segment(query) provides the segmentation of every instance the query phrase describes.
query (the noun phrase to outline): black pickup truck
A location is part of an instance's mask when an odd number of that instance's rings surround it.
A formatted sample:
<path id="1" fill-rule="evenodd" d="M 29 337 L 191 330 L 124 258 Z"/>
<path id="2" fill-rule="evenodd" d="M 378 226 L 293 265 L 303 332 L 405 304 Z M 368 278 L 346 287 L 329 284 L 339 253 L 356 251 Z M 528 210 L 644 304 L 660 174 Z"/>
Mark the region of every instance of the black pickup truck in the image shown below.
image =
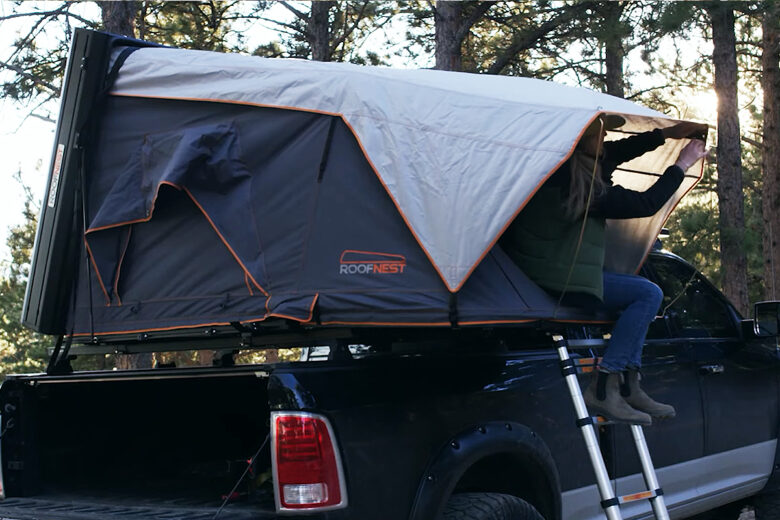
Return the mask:
<path id="1" fill-rule="evenodd" d="M 41 221 L 24 320 L 39 330 L 59 335 L 47 374 L 9 376 L 0 387 L 2 496 L 0 517 L 17 520 L 113 519 L 224 520 L 287 518 L 382 520 L 603 519 L 596 483 L 551 337 L 554 332 L 570 338 L 601 338 L 608 330 L 608 320 L 527 320 L 469 325 L 452 318 L 447 326 L 324 324 L 326 308 L 312 301 L 308 321 L 268 315 L 266 319 L 112 335 L 105 332 L 79 336 L 56 322 L 68 319 L 58 309 L 79 305 L 73 294 L 88 284 L 71 273 L 100 262 L 85 253 L 83 234 L 90 216 L 83 206 L 85 185 L 72 173 L 91 163 L 84 138 L 93 100 L 100 97 L 106 71 L 115 70 L 124 51 L 110 57 L 110 45 L 135 46 L 142 44 L 79 30 L 71 57 L 47 202 Z M 651 325 L 643 359 L 644 383 L 653 396 L 676 407 L 677 417 L 644 429 L 671 517 L 684 518 L 757 496 L 758 520 L 776 518 L 771 505 L 776 487 L 780 358 L 777 343 L 777 305 L 773 301 L 759 307 L 760 320 L 744 320 L 716 288 L 681 258 L 658 249 L 649 254 L 641 272 L 664 289 L 662 315 Z M 213 367 L 160 367 L 142 370 L 73 372 L 70 363 L 74 355 L 182 350 L 211 349 L 221 353 Z M 635 493 L 645 488 L 630 433 L 624 425 L 599 426 L 600 447 L 618 495 Z M 235 364 L 235 350 L 300 347 L 301 360 L 268 364 Z M 603 348 L 588 340 L 572 348 L 584 384 Z M 137 304 L 113 302 L 122 288 L 118 276 L 105 311 L 138 313 Z M 648 502 L 631 502 L 622 509 L 623 518 L 651 518 Z M 413 264 L 394 259 L 371 264 L 403 271 Z M 97 281 L 86 292 L 97 300 L 102 296 Z M 88 81 L 100 62 L 99 81 Z M 98 312 L 88 315 L 96 322 L 108 315 Z"/>
<path id="2" fill-rule="evenodd" d="M 294 517 L 303 510 L 317 518 L 398 519 L 445 519 L 540 518 L 535 512 L 509 514 L 524 500 L 546 519 L 594 519 L 603 517 L 594 477 L 548 331 L 542 325 L 519 328 L 489 328 L 442 331 L 353 329 L 338 331 L 344 337 L 311 342 L 320 352 L 305 361 L 267 365 L 11 376 L 1 385 L 3 500 L 0 515 L 5 518 L 164 518 L 211 519 L 247 467 L 247 460 L 260 453 L 219 519 Z M 779 362 L 775 337 L 756 338 L 750 321 L 742 321 L 728 301 L 688 264 L 670 253 L 654 252 L 644 270 L 664 288 L 666 312 L 652 326 L 644 357 L 644 376 L 650 392 L 677 407 L 677 418 L 644 429 L 672 517 L 682 518 L 763 492 L 777 468 Z M 616 425 L 600 428 L 601 449 L 619 494 L 642 491 L 639 462 L 627 427 Z M 328 505 L 305 507 L 316 491 L 285 488 L 285 478 L 293 482 L 325 481 Z M 649 503 L 639 502 L 623 509 L 624 518 L 649 518 Z M 599 350 L 574 350 L 575 358 L 594 358 Z M 770 511 L 759 511 L 758 519 L 772 518 Z"/>

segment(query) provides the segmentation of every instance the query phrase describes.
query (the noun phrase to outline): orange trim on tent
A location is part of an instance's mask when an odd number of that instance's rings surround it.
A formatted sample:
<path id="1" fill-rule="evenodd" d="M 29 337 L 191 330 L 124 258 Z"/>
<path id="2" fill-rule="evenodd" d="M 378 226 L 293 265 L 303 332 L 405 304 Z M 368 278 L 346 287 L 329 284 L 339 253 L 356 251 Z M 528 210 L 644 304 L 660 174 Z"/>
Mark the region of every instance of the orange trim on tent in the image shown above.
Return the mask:
<path id="1" fill-rule="evenodd" d="M 191 329 L 204 327 L 221 326 L 230 326 L 232 322 L 215 322 L 213 323 L 208 323 L 193 325 L 184 325 L 156 328 L 148 328 L 125 331 L 97 332 L 93 333 L 74 333 L 71 337 L 92 336 L 106 336 L 124 334 L 132 334 L 146 332 L 156 332 L 183 329 Z"/>
<path id="2" fill-rule="evenodd" d="M 320 325 L 369 325 L 392 326 L 409 326 L 413 327 L 426 326 L 451 326 L 450 322 L 421 322 L 417 323 L 397 322 L 361 322 L 339 321 L 330 321 L 326 322 L 322 321 Z"/>
<path id="3" fill-rule="evenodd" d="M 313 315 L 313 311 L 319 296 L 319 293 L 316 293 L 309 307 L 309 313 L 308 318 L 303 319 L 279 313 L 272 313 L 268 314 L 264 319 L 271 317 L 279 317 L 283 318 L 288 319 L 302 323 L 307 323 L 312 321 Z M 268 301 L 270 301 L 270 295 L 266 302 L 266 308 L 268 311 Z"/>
<path id="4" fill-rule="evenodd" d="M 181 187 L 168 181 L 160 181 L 156 188 L 155 194 L 152 200 L 151 208 L 148 216 L 143 218 L 111 224 L 94 228 L 90 228 L 85 231 L 86 234 L 98 231 L 120 227 L 133 224 L 146 222 L 150 221 L 153 216 L 157 199 L 159 195 L 159 188 L 163 185 L 170 186 L 181 192 Z"/>
<path id="5" fill-rule="evenodd" d="M 119 92 L 112 92 L 108 95 L 119 97 L 158 99 L 165 99 L 189 101 L 196 101 L 220 103 L 240 105 L 265 107 L 270 108 L 277 108 L 296 111 L 326 115 L 343 117 L 343 114 L 336 112 L 330 112 L 321 110 L 298 107 L 252 102 L 225 99 L 211 98 L 199 98 L 172 96 L 159 96 L 135 94 L 131 94 Z"/>
<path id="6" fill-rule="evenodd" d="M 377 169 L 370 158 L 357 133 L 351 125 L 341 113 L 328 112 L 312 109 L 307 109 L 282 105 L 265 104 L 222 99 L 200 98 L 177 97 L 171 96 L 157 96 L 130 94 L 111 93 L 112 96 L 122 97 L 156 99 L 168 99 L 175 100 L 209 102 L 282 109 L 327 115 L 340 117 L 353 135 L 370 167 L 383 187 L 398 211 L 402 219 L 429 261 L 448 289 L 452 292 L 458 292 L 450 289 L 445 277 L 441 272 L 415 231 L 410 224 L 395 198 L 379 174 Z"/>
<path id="7" fill-rule="evenodd" d="M 398 260 L 371 260 L 371 263 L 397 263 L 401 261 L 406 262 L 406 258 L 402 255 L 389 253 L 375 252 L 356 250 L 344 250 L 340 257 L 340 263 L 344 263 L 348 264 L 355 263 L 365 263 L 365 260 L 353 260 L 345 261 L 344 258 L 347 253 L 353 253 L 375 255 L 394 257 Z"/>
<path id="8" fill-rule="evenodd" d="M 91 262 L 98 281 L 106 299 L 106 306 L 110 306 L 110 298 L 101 277 L 92 253 L 85 235 L 84 237 L 84 241 L 87 252 Z"/>
<path id="9" fill-rule="evenodd" d="M 254 294 L 253 290 L 250 283 L 249 284 L 249 279 L 245 271 L 244 276 L 244 280 L 250 295 L 253 296 Z"/>
<path id="10" fill-rule="evenodd" d="M 468 280 L 475 269 L 479 266 L 486 256 L 495 245 L 514 220 L 535 195 L 538 191 L 553 174 L 571 157 L 584 133 L 596 119 L 607 112 L 599 112 L 593 116 L 583 128 L 578 135 L 572 146 L 565 156 L 544 176 L 542 180 L 523 202 L 517 210 L 505 224 L 476 261 L 469 270 L 458 286 L 451 292 L 458 292 Z"/>
<path id="11" fill-rule="evenodd" d="M 242 262 L 238 256 L 218 229 L 208 214 L 205 210 L 186 187 L 181 187 L 201 211 L 219 237 L 238 263 L 255 286 L 266 296 L 268 296 L 268 294 L 258 282 L 254 279 L 252 275 Z"/>
<path id="12" fill-rule="evenodd" d="M 187 188 L 168 181 L 159 181 L 157 186 L 150 210 L 148 216 L 141 219 L 137 219 L 88 229 L 85 234 L 85 243 L 86 241 L 86 234 L 94 232 L 138 223 L 147 222 L 153 218 L 155 206 L 159 193 L 160 187 L 163 185 L 171 186 L 179 191 L 184 191 L 198 208 L 217 234 L 220 239 L 244 272 L 245 274 L 264 295 L 268 297 L 268 294 L 258 282 L 253 278 L 251 274 L 241 261 L 238 256 L 218 229 L 206 211 L 198 202 Z"/>
<path id="13" fill-rule="evenodd" d="M 376 168 L 373 162 L 370 158 L 357 133 L 350 123 L 341 115 L 343 121 L 355 138 L 357 143 L 370 167 L 390 198 L 408 229 L 420 247 L 434 269 L 447 288 L 451 291 L 446 279 L 433 259 L 431 255 L 410 223 L 401 208 L 398 202 L 391 192 Z"/>

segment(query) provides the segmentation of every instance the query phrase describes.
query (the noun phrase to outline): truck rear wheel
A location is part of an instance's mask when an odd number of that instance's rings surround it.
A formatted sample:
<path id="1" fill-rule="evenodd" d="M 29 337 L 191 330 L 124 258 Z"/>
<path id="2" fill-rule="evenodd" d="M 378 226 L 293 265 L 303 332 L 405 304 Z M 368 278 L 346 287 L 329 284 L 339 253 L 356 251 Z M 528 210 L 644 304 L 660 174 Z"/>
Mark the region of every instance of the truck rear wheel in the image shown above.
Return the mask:
<path id="1" fill-rule="evenodd" d="M 463 493 L 453 495 L 449 500 L 445 508 L 443 516 L 444 520 L 545 520 L 535 508 L 527 502 L 515 496 L 496 493 Z"/>

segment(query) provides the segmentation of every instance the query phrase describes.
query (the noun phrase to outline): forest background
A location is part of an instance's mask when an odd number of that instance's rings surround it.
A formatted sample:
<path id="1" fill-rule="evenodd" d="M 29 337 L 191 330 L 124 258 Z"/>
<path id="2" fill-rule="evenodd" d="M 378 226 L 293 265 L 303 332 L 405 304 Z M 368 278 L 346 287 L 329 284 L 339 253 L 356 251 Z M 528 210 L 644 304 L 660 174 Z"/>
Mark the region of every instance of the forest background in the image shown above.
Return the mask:
<path id="1" fill-rule="evenodd" d="M 90 2 L 3 2 L 0 15 L 0 90 L 3 121 L 13 112 L 48 128 L 38 146 L 51 147 L 69 40 L 75 27 L 93 28 L 183 48 L 235 52 L 275 58 L 293 58 L 531 77 L 587 87 L 637 102 L 678 119 L 698 120 L 710 124 L 709 144 L 714 148 L 703 179 L 666 223 L 670 233 L 663 246 L 687 259 L 717 284 L 743 314 L 749 316 L 751 301 L 777 299 L 780 280 L 780 105 L 780 11 L 778 1 L 751 2 L 567 1 L 484 2 L 374 1 L 260 2 L 241 1 L 158 2 L 136 1 Z M 7 248 L 0 259 L 0 374 L 44 369 L 53 340 L 25 329 L 19 322 L 43 186 L 29 187 L 29 168 L 37 169 L 44 184 L 48 165 L 0 165 L 2 187 L 19 186 L 24 209 L 7 232 Z M 211 364 L 213 353 L 136 355 L 77 360 L 81 368 L 132 367 L 164 362 Z M 275 350 L 255 354 L 253 360 L 274 360 L 279 355 Z"/>

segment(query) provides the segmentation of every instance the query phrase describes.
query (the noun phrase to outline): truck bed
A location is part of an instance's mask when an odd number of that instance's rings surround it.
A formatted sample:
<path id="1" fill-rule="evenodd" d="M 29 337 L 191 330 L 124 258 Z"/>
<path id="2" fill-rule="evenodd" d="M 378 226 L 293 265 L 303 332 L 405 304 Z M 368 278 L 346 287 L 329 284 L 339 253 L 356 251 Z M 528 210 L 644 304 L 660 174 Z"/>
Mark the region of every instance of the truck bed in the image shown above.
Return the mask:
<path id="1" fill-rule="evenodd" d="M 274 516 L 273 491 L 267 473 L 270 467 L 270 449 L 267 442 L 269 413 L 267 393 L 268 372 L 256 366 L 225 369 L 204 368 L 82 374 L 62 377 L 32 376 L 13 378 L 2 386 L 8 404 L 2 418 L 7 431 L 2 440 L 2 456 L 7 462 L 4 478 L 8 499 L 3 502 L 3 513 L 25 518 L 39 518 L 44 512 L 47 518 L 104 518 L 110 514 L 128 518 L 212 518 L 247 468 L 247 461 L 265 444 L 253 468 L 237 489 L 238 497 L 230 501 L 219 517 L 225 519 L 261 518 Z"/>

